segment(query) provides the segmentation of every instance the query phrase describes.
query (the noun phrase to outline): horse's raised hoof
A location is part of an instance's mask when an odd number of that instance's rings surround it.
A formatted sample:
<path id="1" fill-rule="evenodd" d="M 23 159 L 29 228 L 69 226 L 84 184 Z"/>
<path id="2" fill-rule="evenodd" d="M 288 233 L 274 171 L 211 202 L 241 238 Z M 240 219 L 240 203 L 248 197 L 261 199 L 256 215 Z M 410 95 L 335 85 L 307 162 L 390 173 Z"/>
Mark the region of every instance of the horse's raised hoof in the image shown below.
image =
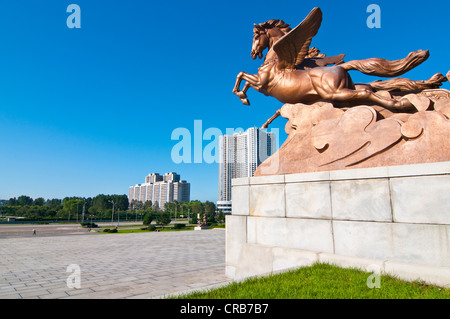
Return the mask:
<path id="1" fill-rule="evenodd" d="M 250 103 L 248 99 L 241 99 L 242 103 L 245 105 L 250 105 Z"/>

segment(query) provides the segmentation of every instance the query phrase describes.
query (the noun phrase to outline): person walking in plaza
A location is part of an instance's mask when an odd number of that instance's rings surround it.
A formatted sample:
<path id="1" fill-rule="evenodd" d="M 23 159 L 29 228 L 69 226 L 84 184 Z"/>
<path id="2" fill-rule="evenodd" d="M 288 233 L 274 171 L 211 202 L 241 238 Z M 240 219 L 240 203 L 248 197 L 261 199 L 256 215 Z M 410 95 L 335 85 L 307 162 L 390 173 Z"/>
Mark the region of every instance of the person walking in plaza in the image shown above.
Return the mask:
<path id="1" fill-rule="evenodd" d="M 36 236 L 36 229 L 33 229 L 33 236 Z"/>

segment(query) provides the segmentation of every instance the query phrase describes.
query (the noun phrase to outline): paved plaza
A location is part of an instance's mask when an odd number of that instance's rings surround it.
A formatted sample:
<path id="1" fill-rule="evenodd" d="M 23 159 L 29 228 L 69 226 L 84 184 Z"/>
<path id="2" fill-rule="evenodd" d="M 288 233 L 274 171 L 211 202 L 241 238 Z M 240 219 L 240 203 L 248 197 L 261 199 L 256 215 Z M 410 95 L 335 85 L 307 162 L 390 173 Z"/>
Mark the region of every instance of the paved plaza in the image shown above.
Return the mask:
<path id="1" fill-rule="evenodd" d="M 222 285 L 230 281 L 225 275 L 225 231 L 220 229 L 197 231 L 159 232 L 120 234 L 70 234 L 63 236 L 41 236 L 19 237 L 3 237 L 0 241 L 0 299 L 12 298 L 55 299 L 69 298 L 86 299 L 160 298 L 172 294 Z M 70 288 L 77 283 L 76 278 L 81 279 L 79 288 Z M 77 272 L 73 265 L 80 267 L 79 277 Z"/>

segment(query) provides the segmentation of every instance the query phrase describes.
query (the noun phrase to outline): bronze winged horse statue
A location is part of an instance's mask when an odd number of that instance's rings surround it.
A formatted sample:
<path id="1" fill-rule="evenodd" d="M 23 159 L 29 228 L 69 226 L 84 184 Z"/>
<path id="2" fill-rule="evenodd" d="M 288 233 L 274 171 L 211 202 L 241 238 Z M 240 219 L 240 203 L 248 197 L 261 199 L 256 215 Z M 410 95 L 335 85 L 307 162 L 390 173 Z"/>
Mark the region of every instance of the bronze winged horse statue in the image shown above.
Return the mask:
<path id="1" fill-rule="evenodd" d="M 233 91 L 241 100 L 243 104 L 250 105 L 246 93 L 250 87 L 268 96 L 272 96 L 283 103 L 298 103 L 309 104 L 321 101 L 326 101 L 338 105 L 343 103 L 347 106 L 352 104 L 371 103 L 379 105 L 394 112 L 410 110 L 413 106 L 407 98 L 395 99 L 388 95 L 375 93 L 378 87 L 388 91 L 387 87 L 402 91 L 414 89 L 437 88 L 447 79 L 442 75 L 438 74 L 428 81 L 414 81 L 406 79 L 394 79 L 386 81 L 378 81 L 368 84 L 354 84 L 348 72 L 354 69 L 368 75 L 384 77 L 395 77 L 403 74 L 425 61 L 429 56 L 429 52 L 421 50 L 410 53 L 406 58 L 400 60 L 392 61 L 379 58 L 372 58 L 364 60 L 356 60 L 344 63 L 343 59 L 344 55 L 328 58 L 318 54 L 316 48 L 309 48 L 313 38 L 317 33 L 322 23 L 322 12 L 320 8 L 314 8 L 301 24 L 292 30 L 283 21 L 274 20 L 255 26 L 251 56 L 254 59 L 263 57 L 263 50 L 268 49 L 264 62 L 260 67 L 257 74 L 239 73 Z M 240 90 L 242 80 L 246 81 L 244 88 Z"/>

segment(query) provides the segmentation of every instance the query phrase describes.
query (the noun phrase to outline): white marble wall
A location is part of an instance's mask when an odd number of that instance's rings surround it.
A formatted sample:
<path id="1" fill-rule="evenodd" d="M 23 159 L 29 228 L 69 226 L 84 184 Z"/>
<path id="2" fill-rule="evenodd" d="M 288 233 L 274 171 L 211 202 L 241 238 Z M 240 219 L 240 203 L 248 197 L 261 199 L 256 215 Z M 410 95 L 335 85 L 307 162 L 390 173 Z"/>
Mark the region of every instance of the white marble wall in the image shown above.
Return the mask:
<path id="1" fill-rule="evenodd" d="M 312 173 L 248 178 L 233 180 L 233 215 L 227 217 L 227 274 L 232 277 L 268 272 L 305 264 L 305 260 L 319 260 L 306 254 L 325 254 L 403 263 L 450 269 L 450 162 Z"/>

